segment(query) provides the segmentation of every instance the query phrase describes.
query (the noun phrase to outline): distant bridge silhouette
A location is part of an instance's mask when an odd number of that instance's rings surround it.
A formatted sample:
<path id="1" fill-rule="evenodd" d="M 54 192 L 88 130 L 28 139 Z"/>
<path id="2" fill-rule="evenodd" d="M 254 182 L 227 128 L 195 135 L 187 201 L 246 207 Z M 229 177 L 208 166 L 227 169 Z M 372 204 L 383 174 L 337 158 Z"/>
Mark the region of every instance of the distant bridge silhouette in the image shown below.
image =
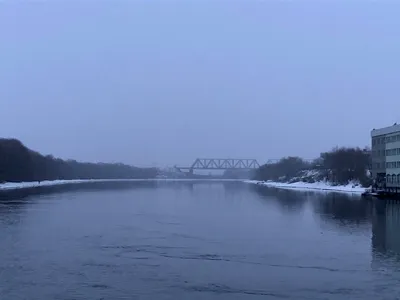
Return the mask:
<path id="1" fill-rule="evenodd" d="M 181 171 L 184 170 L 189 170 L 190 173 L 193 173 L 193 170 L 254 170 L 260 167 L 260 166 L 256 159 L 239 159 L 217 158 L 197 158 L 191 166 L 185 167 L 175 166 L 175 168 Z"/>
<path id="2" fill-rule="evenodd" d="M 186 170 L 193 175 L 193 170 L 245 170 L 249 171 L 258 169 L 261 166 L 256 159 L 245 159 L 211 158 L 197 158 L 192 164 L 191 166 L 174 166 L 174 168 L 180 171 Z M 278 162 L 282 159 L 268 159 L 265 164 L 273 164 Z M 313 159 L 302 159 L 305 161 L 311 163 L 315 160 Z"/>

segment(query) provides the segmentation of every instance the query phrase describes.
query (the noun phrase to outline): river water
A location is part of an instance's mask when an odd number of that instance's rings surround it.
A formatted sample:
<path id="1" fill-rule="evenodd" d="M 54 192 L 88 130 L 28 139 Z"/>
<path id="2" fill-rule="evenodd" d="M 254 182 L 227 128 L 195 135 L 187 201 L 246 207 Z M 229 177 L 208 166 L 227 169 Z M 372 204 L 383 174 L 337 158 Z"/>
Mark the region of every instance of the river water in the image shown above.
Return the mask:
<path id="1" fill-rule="evenodd" d="M 33 195 L 29 194 L 5 197 L 0 200 L 0 299 L 10 300 L 23 299 L 33 300 L 111 299 L 322 299 L 398 299 L 400 293 L 400 204 L 390 203 L 385 204 L 361 199 L 357 196 L 330 193 L 282 191 L 240 183 L 163 183 L 140 183 L 101 185 Z"/>

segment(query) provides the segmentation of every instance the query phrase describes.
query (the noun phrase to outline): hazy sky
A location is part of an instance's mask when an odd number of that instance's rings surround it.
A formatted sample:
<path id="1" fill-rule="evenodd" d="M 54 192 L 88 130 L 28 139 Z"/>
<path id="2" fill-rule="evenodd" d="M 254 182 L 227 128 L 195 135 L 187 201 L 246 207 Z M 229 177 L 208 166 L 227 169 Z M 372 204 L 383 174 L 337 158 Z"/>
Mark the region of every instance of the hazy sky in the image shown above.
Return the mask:
<path id="1" fill-rule="evenodd" d="M 368 145 L 371 128 L 386 126 L 400 120 L 400 3 L 377 1 L 199 1 L 144 1 L 27 1 L 23 3 L 10 0 L 0 2 L 0 136 L 20 138 L 27 146 L 46 154 L 86 161 L 118 161 L 139 165 L 159 165 L 188 164 L 198 157 L 258 158 L 261 163 L 271 158 L 294 155 L 312 158 L 336 145 L 363 146 Z"/>

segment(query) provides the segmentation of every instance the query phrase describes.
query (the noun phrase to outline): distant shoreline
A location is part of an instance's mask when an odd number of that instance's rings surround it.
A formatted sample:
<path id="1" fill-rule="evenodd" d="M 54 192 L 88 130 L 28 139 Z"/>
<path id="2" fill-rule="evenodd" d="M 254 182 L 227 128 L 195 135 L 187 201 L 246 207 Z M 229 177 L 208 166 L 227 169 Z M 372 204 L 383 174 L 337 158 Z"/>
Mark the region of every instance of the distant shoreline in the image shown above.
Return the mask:
<path id="1" fill-rule="evenodd" d="M 308 191 L 310 190 L 324 192 L 334 192 L 360 194 L 366 191 L 366 188 L 351 184 L 345 185 L 332 185 L 328 182 L 321 182 L 309 183 L 303 182 L 287 183 L 268 181 L 245 180 L 241 179 L 181 179 L 168 178 L 162 179 L 155 178 L 153 179 L 109 179 L 75 180 L 60 180 L 37 182 L 4 183 L 0 184 L 0 193 L 6 194 L 9 192 L 16 192 L 20 191 L 25 193 L 30 191 L 39 192 L 42 190 L 55 190 L 60 191 L 64 188 L 94 187 L 97 184 L 104 184 L 108 183 L 123 184 L 136 183 L 134 182 L 151 183 L 176 182 L 194 182 L 198 183 L 205 182 L 236 182 L 252 184 L 273 188 L 282 189 L 288 189 L 300 191 Z"/>
<path id="2" fill-rule="evenodd" d="M 30 182 L 12 182 L 0 183 L 0 191 L 8 191 L 26 189 L 31 189 L 45 187 L 51 187 L 67 185 L 73 185 L 101 183 L 108 183 L 117 182 L 121 183 L 138 182 L 192 182 L 190 181 L 197 182 L 244 182 L 240 179 L 172 179 L 164 178 L 166 179 L 152 178 L 148 179 L 93 179 L 71 180 L 62 180 L 44 181 L 40 182 L 36 181 Z"/>

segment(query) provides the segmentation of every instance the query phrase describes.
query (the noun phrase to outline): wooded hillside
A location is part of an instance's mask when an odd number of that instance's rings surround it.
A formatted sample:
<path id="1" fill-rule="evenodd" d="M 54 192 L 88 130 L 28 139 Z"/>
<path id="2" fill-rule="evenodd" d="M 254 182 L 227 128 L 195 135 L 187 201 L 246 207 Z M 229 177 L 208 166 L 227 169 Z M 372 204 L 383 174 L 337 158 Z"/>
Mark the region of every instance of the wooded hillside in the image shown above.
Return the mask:
<path id="1" fill-rule="evenodd" d="M 34 181 L 65 179 L 121 179 L 154 178 L 157 174 L 157 169 L 153 168 L 139 168 L 123 164 L 99 163 L 84 163 L 73 160 L 65 160 L 49 155 L 45 156 L 28 148 L 18 140 L 14 139 L 0 139 L 0 182 L 11 182 Z"/>

